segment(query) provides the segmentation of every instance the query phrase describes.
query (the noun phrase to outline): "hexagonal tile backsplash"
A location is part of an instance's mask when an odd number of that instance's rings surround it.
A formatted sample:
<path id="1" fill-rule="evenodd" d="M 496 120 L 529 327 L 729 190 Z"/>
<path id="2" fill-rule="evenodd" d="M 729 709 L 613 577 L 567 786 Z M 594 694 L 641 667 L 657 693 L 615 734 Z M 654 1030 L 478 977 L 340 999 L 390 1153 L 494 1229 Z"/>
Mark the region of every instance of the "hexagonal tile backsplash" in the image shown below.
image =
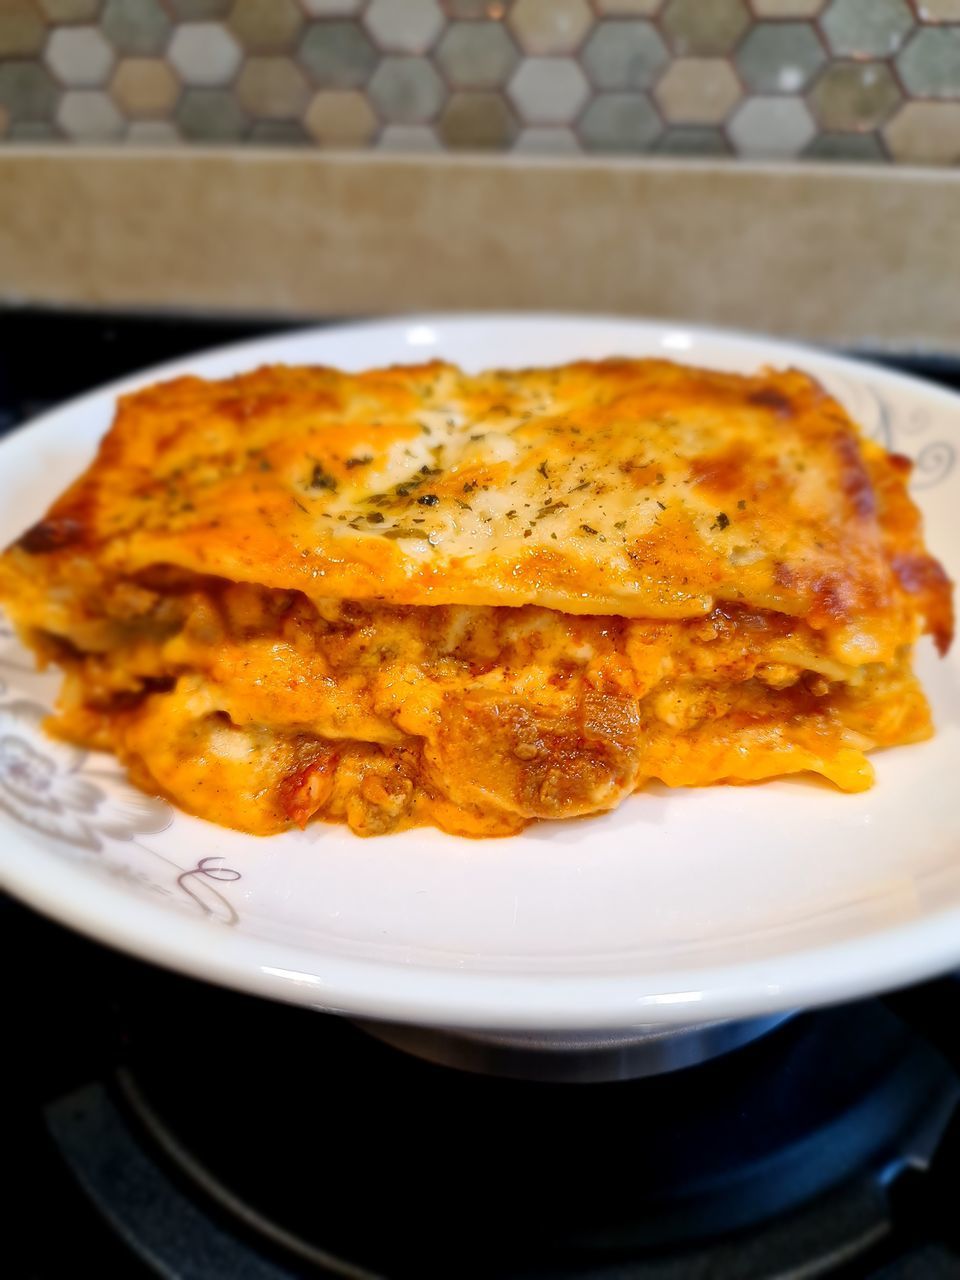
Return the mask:
<path id="1" fill-rule="evenodd" d="M 495 151 L 527 155 L 638 154 L 960 165 L 960 0 L 0 0 L 0 142 L 10 145 L 65 142 L 301 146 L 398 152 Z"/>

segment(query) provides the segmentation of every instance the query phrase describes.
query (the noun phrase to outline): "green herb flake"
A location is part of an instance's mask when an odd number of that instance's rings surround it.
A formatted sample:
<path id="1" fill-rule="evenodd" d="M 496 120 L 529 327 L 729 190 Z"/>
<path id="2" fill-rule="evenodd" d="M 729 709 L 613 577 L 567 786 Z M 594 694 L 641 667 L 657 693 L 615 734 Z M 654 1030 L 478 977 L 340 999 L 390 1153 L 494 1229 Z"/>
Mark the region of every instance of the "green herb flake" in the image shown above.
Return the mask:
<path id="1" fill-rule="evenodd" d="M 326 471 L 322 465 L 318 461 L 313 468 L 309 484 L 310 488 L 316 490 L 323 490 L 335 492 L 337 488 L 337 482 L 335 478 Z"/>
<path id="2" fill-rule="evenodd" d="M 554 503 L 550 499 L 546 504 L 539 509 L 535 518 L 538 519 L 555 514 L 560 511 L 567 508 L 568 504 L 562 501 Z"/>

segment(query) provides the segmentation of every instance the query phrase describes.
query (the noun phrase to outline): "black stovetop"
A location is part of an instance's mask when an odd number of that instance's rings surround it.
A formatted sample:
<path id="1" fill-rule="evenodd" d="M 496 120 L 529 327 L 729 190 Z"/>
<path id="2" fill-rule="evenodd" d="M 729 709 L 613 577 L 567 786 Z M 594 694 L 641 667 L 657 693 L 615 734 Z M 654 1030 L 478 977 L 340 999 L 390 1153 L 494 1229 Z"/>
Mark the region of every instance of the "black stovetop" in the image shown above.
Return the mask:
<path id="1" fill-rule="evenodd" d="M 542 1084 L 472 1075 L 407 1057 L 339 1019 L 206 986 L 113 953 L 7 901 L 0 911 L 7 966 L 5 1165 L 9 1173 L 3 1273 L 19 1280 L 59 1280 L 83 1266 L 84 1274 L 186 1280 L 276 1280 L 307 1276 L 633 1280 L 755 1280 L 803 1276 L 919 1280 L 960 1277 L 960 1054 L 949 1044 L 960 1016 L 960 983 L 950 977 L 888 998 L 798 1015 L 751 1045 L 702 1065 L 661 1077 L 606 1084 Z"/>
<path id="2" fill-rule="evenodd" d="M 912 1280 L 960 1277 L 960 1014 L 960 982 L 950 977 L 890 997 L 797 1016 L 744 1049 L 669 1076 L 607 1084 L 541 1084 L 469 1075 L 404 1056 L 340 1019 L 268 1003 L 169 974 L 86 941 L 8 900 L 0 901 L 7 993 L 4 1159 L 10 1187 L 0 1267 L 15 1280 L 48 1280 L 73 1275 L 267 1280 L 316 1275 L 398 1277 L 589 1277 L 593 1280 L 743 1280 L 815 1276 Z M 229 321 L 0 311 L 0 431 L 60 400 L 141 367 L 282 326 Z M 885 362 L 960 388 L 960 364 L 915 355 Z"/>

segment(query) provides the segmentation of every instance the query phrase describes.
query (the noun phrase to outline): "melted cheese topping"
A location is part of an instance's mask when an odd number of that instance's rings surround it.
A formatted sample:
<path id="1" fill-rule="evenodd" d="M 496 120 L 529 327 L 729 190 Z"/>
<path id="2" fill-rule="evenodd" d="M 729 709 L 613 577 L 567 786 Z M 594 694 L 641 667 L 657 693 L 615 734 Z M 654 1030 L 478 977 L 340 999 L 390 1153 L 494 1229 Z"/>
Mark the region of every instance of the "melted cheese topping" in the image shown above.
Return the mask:
<path id="1" fill-rule="evenodd" d="M 685 368 L 668 362 L 620 360 L 470 377 L 440 363 L 350 375 L 327 369 L 270 368 L 220 383 L 184 378 L 125 397 L 95 465 L 56 506 L 39 538 L 95 550 L 102 569 L 120 576 L 159 562 L 320 597 L 415 604 L 540 604 L 565 612 L 677 618 L 703 615 L 724 599 L 871 631 L 880 650 L 890 654 L 889 611 L 898 586 L 882 542 L 869 466 L 885 458 L 810 377 L 793 371 L 747 378 Z"/>
<path id="2" fill-rule="evenodd" d="M 214 820 L 265 834 L 317 815 L 347 822 L 364 835 L 426 821 L 466 834 L 505 834 L 532 820 L 608 809 L 650 778 L 687 786 L 815 770 L 847 790 L 870 785 L 865 750 L 929 734 L 927 705 L 909 670 L 910 645 L 924 628 L 945 648 L 953 627 L 948 580 L 926 552 L 905 483 L 908 464 L 870 444 L 816 382 L 795 371 L 739 378 L 655 361 L 619 360 L 469 377 L 442 363 L 350 375 L 327 369 L 268 369 L 216 384 L 185 378 L 126 397 L 93 466 L 0 561 L 0 590 L 26 640 L 68 672 L 56 731 L 118 752 L 141 783 Z"/>

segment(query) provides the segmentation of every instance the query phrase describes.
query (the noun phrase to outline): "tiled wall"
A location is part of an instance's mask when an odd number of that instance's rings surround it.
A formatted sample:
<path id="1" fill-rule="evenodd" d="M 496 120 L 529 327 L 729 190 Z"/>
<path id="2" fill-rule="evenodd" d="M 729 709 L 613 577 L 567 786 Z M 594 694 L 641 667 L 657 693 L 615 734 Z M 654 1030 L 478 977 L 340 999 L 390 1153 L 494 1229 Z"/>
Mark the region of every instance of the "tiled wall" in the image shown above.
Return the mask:
<path id="1" fill-rule="evenodd" d="M 832 158 L 943 164 L 960 163 L 960 0 L 126 0 L 0 0 L 0 140 L 11 143 L 49 140 L 290 144 L 399 150 L 478 149 L 550 154 L 582 152 Z"/>

